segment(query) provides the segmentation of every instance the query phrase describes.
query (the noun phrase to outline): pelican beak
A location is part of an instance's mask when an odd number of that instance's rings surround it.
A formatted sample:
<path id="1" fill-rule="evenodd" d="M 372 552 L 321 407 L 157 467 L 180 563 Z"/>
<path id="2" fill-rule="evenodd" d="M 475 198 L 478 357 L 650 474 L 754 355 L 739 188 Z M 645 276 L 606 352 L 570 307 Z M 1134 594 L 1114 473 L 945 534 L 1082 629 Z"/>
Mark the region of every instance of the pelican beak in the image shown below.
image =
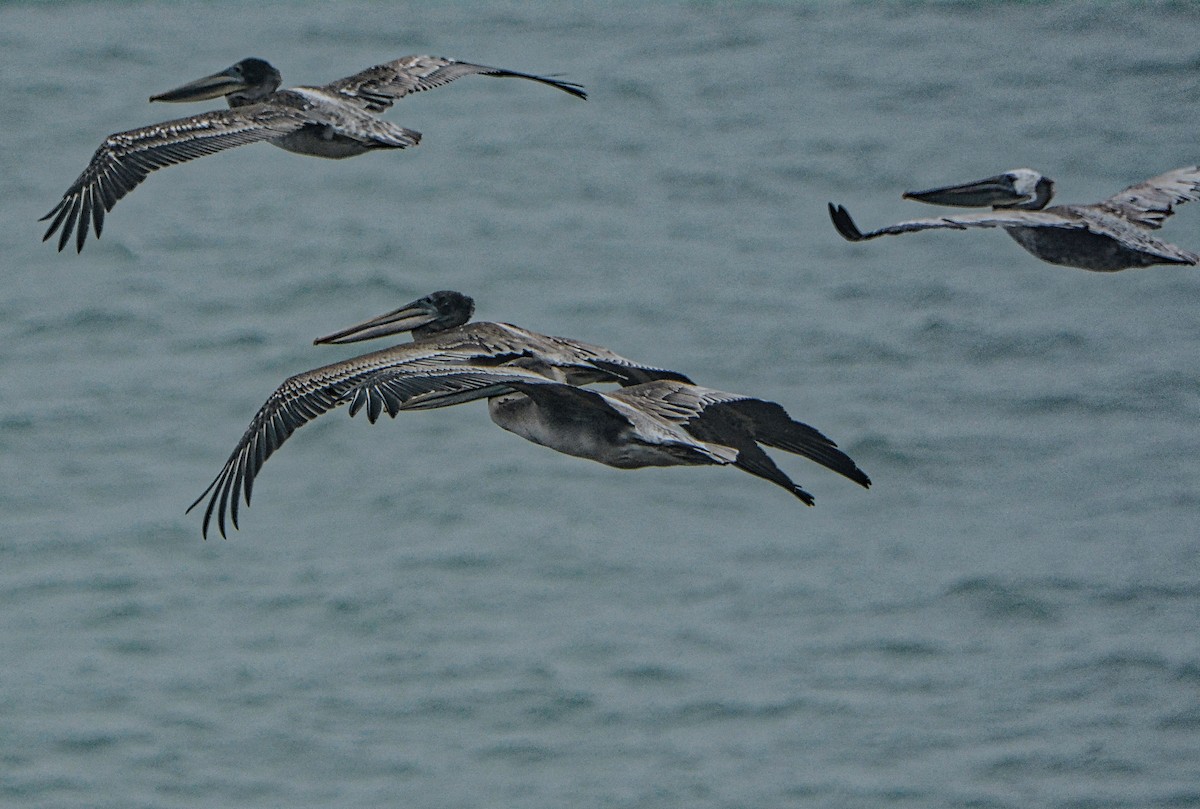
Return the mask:
<path id="1" fill-rule="evenodd" d="M 966 207 L 1006 207 L 1028 200 L 1029 196 L 1016 192 L 1012 178 L 1007 175 L 998 175 L 967 184 L 938 188 L 922 191 L 904 193 L 902 198 L 938 205 Z"/>
<path id="2" fill-rule="evenodd" d="M 171 90 L 150 97 L 150 102 L 192 102 L 222 97 L 238 91 L 247 89 L 249 85 L 235 65 L 220 72 L 193 81 Z"/>
<path id="3" fill-rule="evenodd" d="M 437 319 L 438 314 L 425 299 L 419 299 L 400 308 L 343 330 L 314 340 L 314 345 L 329 344 L 343 344 L 363 341 L 414 330 Z"/>

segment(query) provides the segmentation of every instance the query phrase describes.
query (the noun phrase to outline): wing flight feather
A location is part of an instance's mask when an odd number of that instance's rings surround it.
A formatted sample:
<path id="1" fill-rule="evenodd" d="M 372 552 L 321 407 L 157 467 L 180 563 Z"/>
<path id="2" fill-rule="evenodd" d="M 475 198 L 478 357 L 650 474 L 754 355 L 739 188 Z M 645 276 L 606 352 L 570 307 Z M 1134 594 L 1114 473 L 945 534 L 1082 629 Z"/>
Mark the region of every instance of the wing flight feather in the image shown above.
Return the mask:
<path id="1" fill-rule="evenodd" d="M 339 94 L 372 112 L 383 111 L 405 96 L 445 85 L 463 76 L 474 75 L 521 78 L 549 85 L 582 99 L 588 96 L 580 85 L 548 77 L 463 62 L 448 58 L 425 55 L 413 55 L 375 66 L 328 84 L 323 89 Z"/>
<path id="2" fill-rule="evenodd" d="M 74 231 L 77 251 L 82 251 L 89 227 L 100 237 L 105 215 L 118 201 L 135 188 L 153 171 L 238 146 L 279 137 L 301 128 L 307 122 L 301 111 L 264 105 L 250 105 L 234 109 L 217 110 L 110 135 L 96 151 L 87 167 L 68 189 L 59 203 L 39 221 L 52 220 L 42 241 L 61 231 L 57 249 L 63 250 Z"/>
<path id="3" fill-rule="evenodd" d="M 1152 229 L 1159 229 L 1165 220 L 1174 213 L 1174 207 L 1186 202 L 1200 200 L 1200 166 L 1190 166 L 1170 171 L 1129 187 L 1102 202 L 1101 206 L 1110 210 L 1127 219 Z"/>

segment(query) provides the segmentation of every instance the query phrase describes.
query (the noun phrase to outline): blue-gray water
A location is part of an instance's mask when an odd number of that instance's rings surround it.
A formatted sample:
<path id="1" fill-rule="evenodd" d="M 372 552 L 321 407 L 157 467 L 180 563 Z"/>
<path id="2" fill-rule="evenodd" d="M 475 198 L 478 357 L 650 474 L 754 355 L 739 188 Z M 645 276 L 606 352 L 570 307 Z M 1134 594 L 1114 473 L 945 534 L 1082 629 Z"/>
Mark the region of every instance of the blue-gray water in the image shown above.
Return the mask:
<path id="1" fill-rule="evenodd" d="M 826 201 L 845 203 L 866 228 L 925 212 L 899 193 L 1029 165 L 1055 177 L 1060 200 L 1094 201 L 1155 173 L 1200 161 L 1200 11 L 1190 4 L 574 4 L 488 4 L 5 4 L 0 7 L 0 236 L 6 276 L 0 316 L 0 805 L 40 807 L 1104 807 L 1200 807 L 1200 272 L 1171 267 L 1102 276 L 1039 263 L 1000 232 L 928 233 L 850 246 L 828 224 Z M 216 474 L 257 407 L 285 376 L 358 352 L 311 345 L 310 339 L 444 287 L 476 296 L 479 316 L 588 340 L 718 387 L 773 399 L 838 440 L 876 481 L 869 492 L 799 458 L 781 461 L 818 499 L 812 510 L 765 482 L 727 468 L 620 471 L 550 452 L 496 429 L 481 403 L 370 424 L 337 411 L 302 429 L 265 467 L 239 533 L 205 542 L 187 506 Z M 205 108 L 147 105 L 146 97 L 251 55 L 273 60 L 289 83 L 321 83 L 407 53 L 434 53 L 579 81 L 593 93 L 587 104 L 530 83 L 474 78 L 400 102 L 387 118 L 425 133 L 418 150 L 323 162 L 258 144 L 157 173 L 119 205 L 80 257 L 39 242 L 47 212 L 108 133 Z M 1162 234 L 1200 250 L 1200 204 L 1182 207 Z"/>

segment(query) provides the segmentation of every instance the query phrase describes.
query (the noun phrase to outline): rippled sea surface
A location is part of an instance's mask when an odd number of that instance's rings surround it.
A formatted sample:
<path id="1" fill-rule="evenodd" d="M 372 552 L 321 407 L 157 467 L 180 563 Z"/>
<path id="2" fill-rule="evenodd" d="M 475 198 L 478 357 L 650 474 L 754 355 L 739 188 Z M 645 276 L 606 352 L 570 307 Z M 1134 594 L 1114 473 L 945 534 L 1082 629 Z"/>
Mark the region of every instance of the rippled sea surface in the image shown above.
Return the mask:
<path id="1" fill-rule="evenodd" d="M 6 3 L 0 6 L 0 241 L 6 274 L 0 313 L 0 805 L 40 807 L 1043 807 L 1200 807 L 1200 270 L 1171 267 L 1104 275 L 1041 264 L 999 232 L 934 232 L 850 245 L 829 226 L 826 202 L 844 203 L 867 228 L 926 213 L 899 192 L 968 180 L 1027 165 L 1051 175 L 1062 201 L 1093 201 L 1167 169 L 1200 162 L 1200 11 L 1188 3 L 911 4 L 273 3 Z M 551 452 L 495 428 L 482 402 L 370 424 L 337 411 L 302 429 L 265 467 L 238 533 L 205 541 L 188 506 L 218 471 L 257 408 L 286 376 L 360 352 L 311 345 L 311 339 L 445 287 L 475 296 L 478 316 L 600 344 L 720 388 L 771 398 L 836 439 L 875 480 L 869 492 L 797 457 L 780 461 L 818 500 L 813 509 L 753 476 L 718 468 L 621 471 Z M 586 104 L 533 83 L 474 78 L 399 102 L 386 118 L 425 133 L 419 149 L 325 162 L 257 144 L 158 173 L 118 205 L 81 256 L 40 243 L 40 223 L 107 134 L 207 108 L 147 104 L 147 97 L 252 55 L 272 60 L 290 84 L 320 84 L 411 52 L 438 54 L 583 82 L 593 94 Z M 1162 235 L 1200 250 L 1200 203 L 1181 208 Z"/>

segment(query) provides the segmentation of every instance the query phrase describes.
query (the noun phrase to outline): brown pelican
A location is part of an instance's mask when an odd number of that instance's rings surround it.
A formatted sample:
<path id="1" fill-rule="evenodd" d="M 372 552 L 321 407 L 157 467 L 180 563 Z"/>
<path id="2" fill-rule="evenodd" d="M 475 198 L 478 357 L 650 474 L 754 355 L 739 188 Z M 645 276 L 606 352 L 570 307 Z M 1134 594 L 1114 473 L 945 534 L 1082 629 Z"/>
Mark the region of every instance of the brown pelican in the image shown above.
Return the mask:
<path id="1" fill-rule="evenodd" d="M 264 141 L 299 154 L 336 159 L 355 156 L 374 149 L 402 149 L 419 143 L 420 133 L 394 125 L 375 116 L 409 94 L 438 87 L 466 75 L 522 78 L 546 84 L 585 100 L 583 87 L 557 79 L 430 56 L 406 56 L 322 86 L 278 90 L 282 75 L 263 59 L 247 58 L 225 70 L 151 97 L 150 101 L 189 102 L 226 96 L 230 107 L 110 135 L 96 151 L 90 163 L 57 204 L 41 221 L 52 219 L 42 241 L 61 229 L 58 248 L 61 252 L 75 229 L 77 251 L 81 251 L 90 224 L 99 238 L 106 213 L 152 171 L 237 146 Z"/>
<path id="2" fill-rule="evenodd" d="M 260 408 L 216 479 L 190 507 L 189 511 L 211 493 L 204 519 L 205 533 L 216 506 L 219 527 L 224 536 L 226 508 L 230 505 L 233 524 L 237 528 L 238 494 L 249 504 L 253 480 L 269 456 L 296 430 L 312 419 L 351 400 L 348 396 L 378 373 L 399 370 L 414 374 L 436 373 L 457 365 L 498 366 L 517 361 L 538 363 L 543 372 L 571 385 L 606 381 L 630 386 L 656 379 L 691 381 L 682 374 L 637 363 L 608 350 L 570 339 L 544 335 L 501 322 L 469 322 L 475 305 L 471 298 L 455 291 L 439 291 L 371 320 L 314 341 L 319 344 L 343 344 L 410 331 L 414 340 L 296 375 L 283 382 Z M 368 410 L 377 417 L 380 406 L 375 399 Z"/>
<path id="3" fill-rule="evenodd" d="M 578 387 L 556 380 L 537 359 L 523 359 L 502 366 L 480 367 L 460 366 L 413 374 L 402 368 L 386 371 L 360 383 L 346 398 L 351 400 L 351 416 L 366 404 L 370 421 L 374 422 L 383 408 L 394 417 L 398 411 L 435 408 L 487 397 L 490 416 L 496 424 L 532 442 L 568 454 L 619 468 L 686 465 L 731 465 L 782 486 L 807 505 L 814 505 L 813 496 L 792 482 L 762 449 L 760 444 L 802 455 L 868 488 L 871 481 L 837 445 L 813 427 L 793 420 L 779 404 L 739 394 L 722 392 L 675 379 L 658 379 L 607 392 Z"/>
<path id="4" fill-rule="evenodd" d="M 1150 231 L 1160 228 L 1177 204 L 1200 199 L 1200 165 L 1176 169 L 1132 186 L 1097 204 L 1047 206 L 1053 194 L 1053 181 L 1030 169 L 1018 169 L 969 184 L 903 193 L 903 197 L 937 205 L 992 206 L 991 213 L 971 213 L 908 221 L 864 233 L 860 231 L 844 207 L 829 203 L 829 213 L 838 232 L 849 241 L 859 241 L 884 236 L 931 229 L 1002 228 L 1028 252 L 1050 263 L 1103 272 L 1160 264 L 1193 265 L 1200 263 L 1200 256 L 1154 237 Z"/>

